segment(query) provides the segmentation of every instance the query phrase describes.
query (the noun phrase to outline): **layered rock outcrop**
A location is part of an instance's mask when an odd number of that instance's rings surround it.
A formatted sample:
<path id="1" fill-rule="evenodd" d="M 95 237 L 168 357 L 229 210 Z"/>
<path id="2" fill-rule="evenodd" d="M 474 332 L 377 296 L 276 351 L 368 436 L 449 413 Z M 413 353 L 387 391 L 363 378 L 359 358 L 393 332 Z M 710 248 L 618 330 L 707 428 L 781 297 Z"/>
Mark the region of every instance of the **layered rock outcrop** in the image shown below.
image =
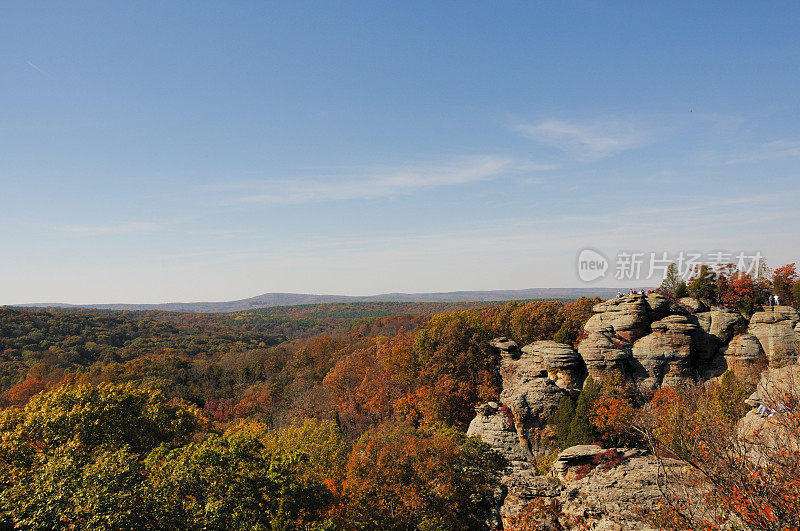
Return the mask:
<path id="1" fill-rule="evenodd" d="M 478 435 L 485 441 L 497 445 L 498 451 L 513 463 L 533 460 L 541 451 L 540 442 L 548 420 L 557 409 L 559 401 L 571 390 L 578 390 L 582 385 L 585 368 L 580 356 L 571 346 L 549 341 L 536 342 L 519 349 L 514 341 L 504 337 L 492 340 L 490 344 L 497 349 L 500 355 L 498 370 L 502 379 L 503 390 L 500 396 L 500 405 L 491 408 L 491 403 L 480 406 L 476 409 L 477 414 L 469 426 L 468 435 Z"/>
<path id="2" fill-rule="evenodd" d="M 485 442 L 489 444 L 508 461 L 510 466 L 514 469 L 522 469 L 529 466 L 529 462 L 521 444 L 513 416 L 507 407 L 502 408 L 495 401 L 480 405 L 476 409 L 476 416 L 471 422 L 467 432 L 467 436 L 478 436 Z"/>
<path id="3" fill-rule="evenodd" d="M 747 320 L 739 313 L 731 310 L 723 309 L 700 312 L 690 315 L 690 318 L 698 327 L 693 336 L 694 354 L 693 364 L 700 379 L 705 380 L 720 376 L 728 369 L 725 355 L 725 351 L 728 344 L 736 334 L 745 330 L 747 326 Z"/>
<path id="4" fill-rule="evenodd" d="M 651 389 L 656 389 L 662 386 L 679 386 L 692 378 L 691 367 L 693 350 L 692 346 L 692 336 L 698 329 L 697 325 L 691 323 L 686 316 L 678 315 L 672 315 L 651 324 L 652 333 L 636 341 L 632 347 L 633 369 L 632 376 L 641 386 Z"/>
<path id="5" fill-rule="evenodd" d="M 604 449 L 591 445 L 581 445 L 564 450 L 557 458 L 547 476 L 536 476 L 529 470 L 515 472 L 504 479 L 507 494 L 499 513 L 508 527 L 526 504 L 539 501 L 543 507 L 556 507 L 556 511 L 549 511 L 545 517 L 558 521 L 560 528 L 569 529 L 625 530 L 656 530 L 647 520 L 659 510 L 659 504 L 663 499 L 657 483 L 661 466 L 673 469 L 683 466 L 682 462 L 671 459 L 662 459 L 661 463 L 653 456 L 636 449 Z"/>
<path id="6" fill-rule="evenodd" d="M 763 348 L 771 368 L 778 367 L 796 362 L 798 353 L 798 342 L 800 342 L 800 335 L 797 328 L 800 318 L 796 309 L 788 306 L 774 306 L 766 308 L 762 311 L 754 313 L 750 320 L 747 332 L 757 337 Z"/>
<path id="7" fill-rule="evenodd" d="M 756 379 L 765 358 L 770 368 L 795 363 L 800 352 L 800 316 L 794 308 L 786 306 L 768 307 L 755 313 L 749 321 L 738 312 L 726 309 L 709 310 L 705 304 L 693 298 L 685 298 L 671 304 L 658 295 L 633 295 L 597 304 L 593 309 L 597 313 L 590 318 L 584 329 L 585 337 L 578 346 L 578 352 L 586 365 L 588 374 L 597 379 L 605 378 L 613 372 L 621 373 L 628 381 L 650 388 L 680 385 L 689 381 L 702 381 L 717 377 L 730 368 L 739 376 L 748 380 Z"/>
<path id="8" fill-rule="evenodd" d="M 572 346 L 552 341 L 538 341 L 521 348 L 522 354 L 528 356 L 531 364 L 542 367 L 547 372 L 547 377 L 554 381 L 557 386 L 565 389 L 579 391 L 582 387 L 586 374 L 585 365 L 580 355 Z"/>
<path id="9" fill-rule="evenodd" d="M 622 374 L 630 373 L 630 362 L 632 355 L 630 342 L 616 334 L 612 325 L 603 328 L 590 332 L 584 340 L 578 345 L 578 351 L 586 366 L 588 374 L 597 380 L 615 372 Z"/>
<path id="10" fill-rule="evenodd" d="M 618 373 L 628 382 L 649 390 L 712 379 L 730 369 L 738 378 L 753 383 L 761 381 L 758 392 L 747 401 L 754 406 L 771 403 L 769 397 L 781 392 L 776 383 L 791 379 L 800 390 L 800 364 L 778 370 L 774 368 L 795 363 L 800 352 L 800 316 L 794 308 L 784 306 L 770 307 L 755 313 L 749 321 L 736 311 L 710 308 L 691 297 L 671 303 L 659 295 L 632 295 L 599 303 L 592 308 L 595 313 L 587 322 L 577 348 L 551 341 L 537 341 L 521 348 L 510 338 L 498 338 L 490 343 L 499 353 L 498 369 L 503 387 L 498 403 L 480 405 L 467 433 L 483 437 L 512 463 L 503 482 L 507 492 L 499 514 L 508 524 L 528 502 L 540 500 L 546 507 L 552 503 L 559 507 L 558 526 L 586 526 L 591 529 L 649 529 L 646 515 L 655 510 L 661 495 L 656 484 L 659 462 L 652 456 L 633 450 L 619 449 L 607 450 L 588 444 L 567 449 L 558 456 L 547 476 L 537 476 L 532 463 L 546 450 L 538 443 L 548 436 L 547 420 L 553 415 L 562 396 L 577 395 L 588 375 L 599 380 Z M 742 430 L 764 429 L 765 419 L 750 412 L 742 422 Z M 662 460 L 662 466 L 681 467 L 681 461 Z"/>
<path id="11" fill-rule="evenodd" d="M 632 342 L 649 333 L 649 313 L 650 307 L 647 303 L 646 296 L 629 296 L 616 299 L 612 299 L 597 304 L 592 308 L 595 313 L 585 324 L 584 329 L 588 334 L 611 328 L 617 336 L 627 341 Z"/>
<path id="12" fill-rule="evenodd" d="M 736 336 L 731 340 L 724 352 L 724 358 L 726 362 L 726 367 L 732 371 L 737 378 L 748 383 L 754 384 L 758 382 L 760 374 L 768 367 L 768 362 L 763 348 L 757 337 L 748 333 L 744 333 Z"/>

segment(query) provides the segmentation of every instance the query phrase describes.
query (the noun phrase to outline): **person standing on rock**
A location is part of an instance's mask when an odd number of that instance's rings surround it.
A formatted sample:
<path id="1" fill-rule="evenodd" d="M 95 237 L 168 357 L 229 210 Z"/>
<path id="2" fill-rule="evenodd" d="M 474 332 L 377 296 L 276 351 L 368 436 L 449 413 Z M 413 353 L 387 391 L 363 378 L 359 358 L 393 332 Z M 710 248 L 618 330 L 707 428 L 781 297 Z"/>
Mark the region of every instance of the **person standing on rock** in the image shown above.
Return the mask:
<path id="1" fill-rule="evenodd" d="M 779 295 L 775 294 L 774 296 L 775 306 L 778 306 L 779 304 Z"/>

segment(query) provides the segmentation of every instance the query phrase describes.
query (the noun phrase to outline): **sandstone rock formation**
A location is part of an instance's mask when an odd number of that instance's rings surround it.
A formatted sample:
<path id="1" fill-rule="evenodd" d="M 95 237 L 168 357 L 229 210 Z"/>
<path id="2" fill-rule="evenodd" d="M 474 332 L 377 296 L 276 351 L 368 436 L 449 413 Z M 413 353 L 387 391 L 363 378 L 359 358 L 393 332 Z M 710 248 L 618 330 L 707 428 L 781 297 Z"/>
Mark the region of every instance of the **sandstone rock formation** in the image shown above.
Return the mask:
<path id="1" fill-rule="evenodd" d="M 573 446 L 562 451 L 557 457 L 551 467 L 550 474 L 563 482 L 570 479 L 574 479 L 577 474 L 575 468 L 591 464 L 596 455 L 605 451 L 604 449 L 599 446 L 591 444 Z"/>
<path id="2" fill-rule="evenodd" d="M 578 345 L 578 351 L 583 359 L 589 375 L 598 381 L 615 372 L 625 375 L 629 372 L 632 355 L 630 342 L 616 335 L 612 326 L 608 326 L 592 332 Z"/>
<path id="3" fill-rule="evenodd" d="M 698 330 L 697 325 L 691 323 L 686 316 L 678 315 L 672 315 L 651 324 L 653 332 L 635 342 L 632 349 L 634 369 L 633 376 L 642 386 L 652 389 L 656 389 L 662 386 L 678 386 L 690 380 L 692 376 L 691 368 L 692 356 L 692 334 Z"/>
<path id="4" fill-rule="evenodd" d="M 548 476 L 536 476 L 529 470 L 516 471 L 503 479 L 507 494 L 499 513 L 507 526 L 526 504 L 540 500 L 545 507 L 553 504 L 560 509 L 559 524 L 566 529 L 576 528 L 632 531 L 654 529 L 647 521 L 648 516 L 656 511 L 662 498 L 657 483 L 659 464 L 653 456 L 639 450 L 631 450 L 623 448 L 606 450 L 592 445 L 581 445 L 564 450 L 555 461 Z M 661 463 L 670 469 L 684 465 L 679 460 L 665 459 Z M 612 460 L 605 459 L 610 454 Z"/>
<path id="5" fill-rule="evenodd" d="M 679 313 L 688 313 L 693 314 L 708 311 L 708 307 L 701 301 L 692 297 L 684 297 L 676 301 L 677 308 L 673 307 L 673 311 L 677 311 Z"/>
<path id="6" fill-rule="evenodd" d="M 771 368 L 778 367 L 796 362 L 798 353 L 798 343 L 800 336 L 795 329 L 800 321 L 800 316 L 794 308 L 787 306 L 772 306 L 753 314 L 747 331 L 758 338 L 766 354 Z"/>
<path id="7" fill-rule="evenodd" d="M 499 400 L 510 409 L 518 435 L 522 454 L 530 460 L 539 450 L 538 446 L 539 430 L 546 428 L 546 422 L 556 410 L 561 397 L 567 394 L 566 390 L 556 385 L 555 381 L 549 378 L 547 369 L 537 355 L 537 349 L 522 349 L 517 357 L 502 351 L 499 366 L 503 389 Z"/>
<path id="8" fill-rule="evenodd" d="M 557 386 L 569 390 L 581 390 L 586 372 L 583 360 L 579 354 L 572 346 L 552 341 L 538 341 L 525 346 L 521 349 L 522 353 L 530 357 L 532 363 L 540 365 L 547 373 L 548 378 L 554 381 Z"/>
<path id="9" fill-rule="evenodd" d="M 513 418 L 507 407 L 501 410 L 499 404 L 491 402 L 476 407 L 476 416 L 471 422 L 467 431 L 467 436 L 479 436 L 481 440 L 491 445 L 500 454 L 507 459 L 512 468 L 519 469 L 529 466 L 523 449 L 520 445 L 520 441 Z"/>
<path id="10" fill-rule="evenodd" d="M 695 313 L 689 317 L 699 327 L 693 335 L 693 365 L 696 372 L 703 381 L 719 376 L 725 372 L 728 368 L 725 356 L 725 350 L 727 345 L 736 334 L 744 330 L 747 325 L 747 321 L 740 313 L 730 310 L 711 310 L 713 311 Z"/>
<path id="11" fill-rule="evenodd" d="M 490 403 L 479 406 L 468 430 L 468 435 L 478 435 L 483 440 L 491 444 L 516 467 L 531 463 L 542 450 L 539 443 L 547 426 L 547 421 L 557 409 L 560 399 L 571 390 L 578 390 L 582 384 L 585 368 L 579 354 L 570 346 L 550 341 L 536 342 L 521 349 L 507 337 L 493 339 L 490 343 L 500 354 L 498 370 L 502 380 L 502 391 L 499 399 L 500 405 Z"/>
<path id="12" fill-rule="evenodd" d="M 646 296 L 645 303 L 648 309 L 649 317 L 651 321 L 659 320 L 670 313 L 670 305 L 668 300 L 660 294 L 653 293 Z"/>
<path id="13" fill-rule="evenodd" d="M 617 530 L 650 529 L 645 516 L 654 509 L 661 495 L 655 482 L 659 464 L 654 457 L 632 449 L 605 450 L 593 445 L 576 446 L 563 451 L 554 462 L 548 476 L 537 476 L 533 463 L 546 450 L 537 446 L 561 397 L 579 392 L 587 375 L 599 380 L 618 372 L 629 382 L 648 389 L 709 380 L 730 369 L 740 379 L 759 384 L 757 392 L 747 400 L 754 407 L 762 403 L 773 407 L 788 380 L 800 393 L 800 365 L 776 368 L 796 361 L 800 348 L 800 316 L 794 308 L 783 306 L 771 307 L 754 314 L 749 322 L 740 313 L 722 309 L 709 310 L 702 302 L 689 297 L 672 303 L 657 294 L 628 296 L 599 303 L 592 308 L 595 313 L 586 323 L 577 351 L 570 346 L 550 341 L 538 341 L 520 348 L 511 338 L 497 338 L 490 343 L 500 354 L 498 369 L 503 387 L 498 404 L 490 403 L 479 407 L 467 433 L 480 436 L 512 463 L 503 482 L 507 492 L 499 513 L 506 524 L 529 502 L 538 500 L 547 505 L 554 502 L 560 509 L 557 518 L 562 527 Z M 739 426 L 745 434 L 764 427 L 768 422 L 751 411 Z M 661 460 L 666 467 L 683 467 L 680 461 Z"/>
<path id="14" fill-rule="evenodd" d="M 615 334 L 631 342 L 635 341 L 649 332 L 649 320 L 648 315 L 649 307 L 645 297 L 640 295 L 632 295 L 616 299 L 612 299 L 596 304 L 593 308 L 595 315 L 590 318 L 584 326 L 584 330 L 588 333 L 597 332 L 611 326 Z"/>
<path id="15" fill-rule="evenodd" d="M 768 367 L 768 361 L 761 344 L 757 337 L 751 334 L 745 333 L 734 337 L 724 351 L 724 356 L 727 368 L 731 370 L 737 378 L 745 382 L 753 384 L 757 383 L 761 373 Z"/>

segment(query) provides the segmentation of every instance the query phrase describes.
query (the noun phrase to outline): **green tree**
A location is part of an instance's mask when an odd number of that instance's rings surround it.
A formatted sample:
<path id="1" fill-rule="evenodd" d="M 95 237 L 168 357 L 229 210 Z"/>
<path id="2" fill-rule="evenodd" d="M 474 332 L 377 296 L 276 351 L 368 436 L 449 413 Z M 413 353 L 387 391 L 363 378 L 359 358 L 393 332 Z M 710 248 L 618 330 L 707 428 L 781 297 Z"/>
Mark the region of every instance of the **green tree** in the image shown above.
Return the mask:
<path id="1" fill-rule="evenodd" d="M 556 333 L 553 337 L 553 341 L 569 345 L 573 345 L 577 339 L 578 335 L 575 330 L 573 330 L 565 323 Z"/>
<path id="2" fill-rule="evenodd" d="M 235 431 L 212 437 L 201 443 L 194 443 L 173 450 L 161 449 L 152 452 L 146 460 L 153 483 L 152 488 L 163 509 L 160 515 L 161 527 L 167 529 L 271 530 L 318 529 L 326 526 L 318 516 L 331 500 L 330 492 L 319 482 L 310 478 L 304 478 L 301 470 L 308 457 L 300 453 L 281 454 L 268 451 L 258 437 L 245 431 Z"/>
<path id="3" fill-rule="evenodd" d="M 592 411 L 595 400 L 599 397 L 601 389 L 600 384 L 599 386 L 590 375 L 586 380 L 578 398 L 575 408 L 575 413 L 570 425 L 570 430 L 567 440 L 567 446 L 572 446 L 582 444 L 588 444 L 597 440 L 598 435 L 590 420 L 590 415 Z"/>
<path id="4" fill-rule="evenodd" d="M 553 418 L 553 422 L 555 426 L 557 440 L 560 447 L 565 447 L 569 437 L 571 428 L 571 424 L 575 415 L 575 405 L 571 397 L 565 396 L 561 398 Z"/>
<path id="5" fill-rule="evenodd" d="M 698 299 L 712 302 L 716 300 L 716 274 L 712 268 L 707 265 L 702 265 L 690 282 L 688 288 L 690 294 Z"/>
<path id="6" fill-rule="evenodd" d="M 688 286 L 684 280 L 680 280 L 675 290 L 674 297 L 676 299 L 687 297 L 689 294 Z"/>
<path id="7" fill-rule="evenodd" d="M 668 267 L 661 285 L 660 286 L 659 291 L 664 295 L 668 297 L 675 297 L 679 286 L 682 281 L 679 275 L 677 266 L 675 263 L 671 263 Z"/>
<path id="8" fill-rule="evenodd" d="M 101 386 L 62 387 L 36 396 L 23 409 L 9 408 L 0 413 L 0 510 L 8 523 L 19 528 L 39 530 L 69 528 L 92 529 L 150 529 L 156 507 L 149 494 L 142 456 L 157 446 L 176 447 L 188 441 L 202 425 L 198 411 L 193 407 L 170 405 L 161 393 L 108 384 Z"/>

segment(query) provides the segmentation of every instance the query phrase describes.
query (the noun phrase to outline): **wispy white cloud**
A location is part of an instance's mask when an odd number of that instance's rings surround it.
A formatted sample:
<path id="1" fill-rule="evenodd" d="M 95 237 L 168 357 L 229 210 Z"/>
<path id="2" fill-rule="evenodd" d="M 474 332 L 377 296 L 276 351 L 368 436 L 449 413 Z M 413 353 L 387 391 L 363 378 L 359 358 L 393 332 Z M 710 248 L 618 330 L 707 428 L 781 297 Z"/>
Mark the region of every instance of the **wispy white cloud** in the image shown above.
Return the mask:
<path id="1" fill-rule="evenodd" d="M 102 225 L 54 225 L 49 228 L 61 232 L 79 235 L 115 235 L 145 233 L 155 232 L 163 229 L 163 225 L 152 222 L 125 222 Z"/>
<path id="2" fill-rule="evenodd" d="M 736 164 L 756 162 L 775 159 L 800 156 L 800 139 L 794 139 L 792 140 L 783 140 L 775 141 L 764 144 L 757 151 L 727 161 L 728 164 Z"/>
<path id="3" fill-rule="evenodd" d="M 584 159 L 598 159 L 607 157 L 620 152 L 638 148 L 649 144 L 653 142 L 652 134 L 631 122 L 616 120 L 608 120 L 588 122 L 572 122 L 556 120 L 551 120 L 533 124 L 519 124 L 514 129 L 536 142 L 554 147 L 567 153 Z"/>
<path id="4" fill-rule="evenodd" d="M 239 195 L 226 202 L 235 204 L 252 203 L 293 204 L 392 197 L 434 188 L 466 184 L 497 179 L 507 175 L 528 173 L 555 169 L 556 165 L 536 164 L 507 157 L 485 156 L 464 158 L 449 164 L 375 168 L 355 174 L 340 173 L 323 177 L 257 181 L 235 184 L 229 188 L 239 190 Z"/>

